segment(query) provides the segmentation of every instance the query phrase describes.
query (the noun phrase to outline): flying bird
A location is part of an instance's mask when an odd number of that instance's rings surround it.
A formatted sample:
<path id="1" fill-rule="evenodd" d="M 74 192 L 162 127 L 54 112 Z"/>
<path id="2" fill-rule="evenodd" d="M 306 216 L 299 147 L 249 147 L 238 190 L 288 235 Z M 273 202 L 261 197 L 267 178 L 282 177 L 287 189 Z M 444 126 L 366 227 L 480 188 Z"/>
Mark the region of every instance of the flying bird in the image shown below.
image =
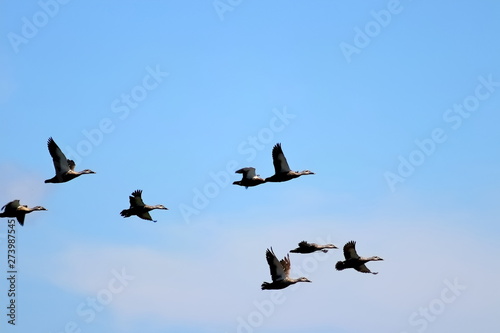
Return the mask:
<path id="1" fill-rule="evenodd" d="M 16 218 L 19 224 L 22 226 L 24 225 L 25 215 L 34 211 L 39 211 L 44 210 L 46 211 L 47 209 L 41 206 L 37 206 L 30 208 L 26 205 L 20 205 L 20 200 L 13 200 L 2 207 L 3 212 L 0 213 L 0 217 L 5 217 Z"/>
<path id="2" fill-rule="evenodd" d="M 259 177 L 259 175 L 256 175 L 255 168 L 251 167 L 245 167 L 234 172 L 236 173 L 243 174 L 242 179 L 239 181 L 235 181 L 234 180 L 233 185 L 245 186 L 245 188 L 258 185 L 264 183 L 265 181 L 264 179 Z"/>
<path id="3" fill-rule="evenodd" d="M 56 174 L 53 178 L 45 180 L 45 183 L 61 183 L 69 181 L 83 174 L 95 174 L 95 172 L 91 170 L 87 169 L 80 171 L 74 171 L 75 166 L 75 162 L 73 160 L 67 159 L 51 136 L 48 140 L 48 149 L 53 161 L 54 166 Z"/>
<path id="4" fill-rule="evenodd" d="M 357 254 L 355 247 L 356 241 L 350 241 L 344 245 L 343 250 L 346 261 L 338 261 L 335 266 L 336 269 L 340 271 L 349 268 L 353 268 L 360 272 L 367 273 L 378 274 L 378 272 L 372 272 L 366 267 L 365 263 L 371 261 L 379 261 L 384 260 L 377 256 L 367 257 L 369 258 L 361 257 Z"/>
<path id="5" fill-rule="evenodd" d="M 274 169 L 275 169 L 275 173 L 272 177 L 265 178 L 265 182 L 281 182 L 290 180 L 301 176 L 302 175 L 310 175 L 315 173 L 309 170 L 299 171 L 292 171 L 290 168 L 282 150 L 280 142 L 273 147 L 272 153 Z"/>
<path id="6" fill-rule="evenodd" d="M 142 193 L 142 190 L 135 190 L 129 198 L 130 202 L 130 209 L 125 209 L 121 211 L 120 215 L 126 218 L 131 216 L 135 215 L 145 220 L 149 220 L 154 222 L 158 222 L 155 219 L 154 221 L 148 212 L 152 210 L 157 209 L 169 210 L 162 205 L 158 205 L 152 206 L 144 204 L 144 203 L 141 197 Z"/>
<path id="7" fill-rule="evenodd" d="M 282 289 L 287 287 L 298 282 L 312 282 L 304 277 L 302 277 L 295 279 L 289 277 L 290 267 L 290 261 L 288 253 L 285 258 L 279 261 L 271 248 L 266 250 L 266 258 L 270 268 L 270 272 L 272 279 L 271 283 L 267 282 L 263 282 L 261 286 L 261 290 L 270 289 Z"/>
<path id="8" fill-rule="evenodd" d="M 338 247 L 332 244 L 320 245 L 319 245 L 315 243 L 309 243 L 305 241 L 301 241 L 301 242 L 297 244 L 300 246 L 295 249 L 289 251 L 292 253 L 301 253 L 303 254 L 312 253 L 316 251 L 321 251 L 325 253 L 329 252 L 328 251 L 327 249 L 335 249 Z"/>

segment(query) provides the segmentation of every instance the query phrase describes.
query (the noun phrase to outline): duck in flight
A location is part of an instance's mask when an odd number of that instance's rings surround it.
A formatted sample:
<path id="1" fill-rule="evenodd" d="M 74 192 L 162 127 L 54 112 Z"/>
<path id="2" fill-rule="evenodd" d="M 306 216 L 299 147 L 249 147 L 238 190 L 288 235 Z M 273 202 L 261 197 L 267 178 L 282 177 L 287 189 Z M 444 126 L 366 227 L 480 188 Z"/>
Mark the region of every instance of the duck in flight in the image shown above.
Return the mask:
<path id="1" fill-rule="evenodd" d="M 41 206 L 37 206 L 30 208 L 26 205 L 20 205 L 20 200 L 13 200 L 2 207 L 3 212 L 0 213 L 0 217 L 5 217 L 16 218 L 19 224 L 22 226 L 24 225 L 25 215 L 34 211 L 39 211 L 43 210 L 46 211 L 47 209 Z"/>
<path id="2" fill-rule="evenodd" d="M 316 251 L 321 251 L 325 253 L 327 253 L 329 248 L 330 249 L 335 249 L 338 247 L 332 244 L 320 245 L 319 245 L 315 243 L 309 243 L 305 241 L 301 241 L 301 242 L 297 244 L 300 246 L 295 249 L 289 251 L 292 253 L 301 253 L 303 254 L 312 253 Z"/>
<path id="3" fill-rule="evenodd" d="M 287 181 L 299 177 L 303 175 L 310 175 L 315 173 L 309 170 L 299 171 L 292 171 L 290 168 L 282 150 L 280 142 L 273 147 L 272 153 L 274 169 L 275 169 L 275 173 L 272 177 L 265 178 L 265 182 L 280 182 Z"/>
<path id="4" fill-rule="evenodd" d="M 384 260 L 377 256 L 367 257 L 369 258 L 361 257 L 357 254 L 355 247 L 356 241 L 350 241 L 344 245 L 343 249 L 345 261 L 338 261 L 335 266 L 336 269 L 340 271 L 349 268 L 353 268 L 360 272 L 367 273 L 378 274 L 378 272 L 372 272 L 366 267 L 365 263 L 371 261 L 379 261 Z"/>
<path id="5" fill-rule="evenodd" d="M 266 250 L 266 258 L 270 268 L 270 272 L 272 279 L 271 283 L 267 282 L 263 282 L 261 286 L 261 290 L 272 289 L 282 289 L 287 287 L 298 282 L 312 282 L 304 277 L 302 277 L 295 279 L 289 277 L 290 267 L 290 261 L 288 253 L 285 258 L 279 261 L 271 248 Z"/>
<path id="6" fill-rule="evenodd" d="M 91 170 L 87 169 L 80 171 L 74 171 L 75 166 L 75 162 L 73 160 L 67 159 L 51 136 L 48 140 L 48 149 L 53 161 L 54 166 L 56 174 L 53 178 L 45 180 L 45 183 L 61 183 L 69 181 L 83 174 L 95 174 L 95 172 Z"/>
<path id="7" fill-rule="evenodd" d="M 264 179 L 259 177 L 259 175 L 256 175 L 255 168 L 251 167 L 245 167 L 234 172 L 236 173 L 243 174 L 242 179 L 239 181 L 234 181 L 233 184 L 234 185 L 244 186 L 246 188 L 264 183 L 265 181 Z"/>
<path id="8" fill-rule="evenodd" d="M 141 196 L 142 194 L 142 190 L 135 190 L 129 198 L 130 202 L 130 208 L 122 210 L 120 214 L 122 216 L 125 218 L 130 216 L 135 215 L 145 220 L 149 220 L 154 222 L 158 222 L 155 220 L 153 220 L 149 213 L 149 211 L 156 209 L 169 210 L 162 205 L 158 205 L 152 206 L 144 204 Z"/>

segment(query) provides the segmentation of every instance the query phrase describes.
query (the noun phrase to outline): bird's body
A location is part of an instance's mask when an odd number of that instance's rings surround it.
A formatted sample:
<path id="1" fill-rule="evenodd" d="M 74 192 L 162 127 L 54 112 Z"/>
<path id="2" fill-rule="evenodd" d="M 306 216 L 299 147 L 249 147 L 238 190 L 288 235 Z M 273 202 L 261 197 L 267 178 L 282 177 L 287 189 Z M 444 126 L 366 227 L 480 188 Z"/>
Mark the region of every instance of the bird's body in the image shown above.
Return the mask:
<path id="1" fill-rule="evenodd" d="M 325 253 L 328 252 L 328 249 L 334 249 L 338 248 L 335 245 L 331 244 L 319 245 L 315 243 L 309 243 L 305 241 L 301 241 L 301 242 L 297 244 L 300 246 L 295 249 L 289 251 L 292 253 L 300 253 L 305 254 L 312 253 L 316 251 L 321 251 Z"/>
<path id="2" fill-rule="evenodd" d="M 256 175 L 255 168 L 251 167 L 245 167 L 234 172 L 236 173 L 243 174 L 242 179 L 239 181 L 234 181 L 233 184 L 234 185 L 244 186 L 246 188 L 264 183 L 266 181 L 262 178 L 258 176 L 260 175 Z"/>
<path id="3" fill-rule="evenodd" d="M 376 272 L 372 272 L 366 267 L 365 263 L 371 261 L 379 261 L 384 259 L 377 256 L 367 257 L 360 257 L 357 253 L 355 247 L 356 241 L 350 241 L 344 245 L 343 251 L 344 253 L 345 261 L 338 261 L 335 266 L 336 269 L 340 271 L 348 268 L 352 268 L 360 272 L 366 273 L 379 274 Z"/>
<path id="4" fill-rule="evenodd" d="M 13 200 L 2 207 L 3 212 L 0 213 L 0 217 L 5 217 L 16 218 L 19 224 L 22 226 L 24 225 L 25 215 L 34 211 L 48 210 L 41 206 L 37 206 L 30 208 L 26 205 L 20 205 L 20 200 Z"/>
<path id="5" fill-rule="evenodd" d="M 272 279 L 271 283 L 267 282 L 263 282 L 261 286 L 261 290 L 272 289 L 282 289 L 287 287 L 298 282 L 312 282 L 304 277 L 302 277 L 295 279 L 289 277 L 290 267 L 291 266 L 289 256 L 288 254 L 283 260 L 279 261 L 271 248 L 266 250 L 266 259 L 268 263 L 270 268 L 270 272 Z"/>
<path id="6" fill-rule="evenodd" d="M 75 171 L 75 161 L 67 159 L 53 139 L 49 137 L 48 142 L 48 149 L 53 161 L 54 166 L 56 174 L 53 178 L 45 180 L 45 183 L 61 183 L 69 181 L 83 174 L 94 174 L 95 172 L 91 170 L 87 169 L 80 171 Z"/>
<path id="7" fill-rule="evenodd" d="M 280 143 L 277 143 L 273 148 L 272 154 L 275 173 L 273 176 L 265 178 L 265 182 L 282 182 L 290 180 L 299 177 L 303 175 L 309 175 L 315 173 L 309 170 L 299 171 L 292 171 L 289 166 L 282 150 Z"/>
<path id="8" fill-rule="evenodd" d="M 135 190 L 129 198 L 130 202 L 130 209 L 125 209 L 121 211 L 120 215 L 124 217 L 129 217 L 135 215 L 145 220 L 149 220 L 155 222 L 150 215 L 149 211 L 157 209 L 169 210 L 162 205 L 158 205 L 152 206 L 144 204 L 141 196 L 142 194 L 142 190 Z"/>

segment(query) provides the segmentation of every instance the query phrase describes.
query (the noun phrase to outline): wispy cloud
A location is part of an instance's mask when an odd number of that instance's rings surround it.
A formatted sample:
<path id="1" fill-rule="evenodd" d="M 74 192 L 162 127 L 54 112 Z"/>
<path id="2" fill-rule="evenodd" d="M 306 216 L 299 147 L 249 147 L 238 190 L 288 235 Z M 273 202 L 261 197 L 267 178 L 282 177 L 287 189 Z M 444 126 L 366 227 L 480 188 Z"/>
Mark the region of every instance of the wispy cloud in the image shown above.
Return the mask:
<path id="1" fill-rule="evenodd" d="M 317 263 L 317 268 L 307 275 L 314 283 L 302 286 L 296 291 L 289 288 L 284 291 L 285 301 L 277 305 L 270 316 L 266 317 L 259 329 L 297 329 L 309 327 L 334 327 L 361 331 L 369 321 L 373 332 L 401 331 L 416 332 L 418 328 L 409 318 L 440 295 L 444 281 L 457 281 L 467 286 L 467 290 L 452 304 L 447 304 L 447 313 L 470 318 L 479 318 L 484 310 L 495 305 L 500 292 L 487 286 L 494 285 L 500 274 L 500 269 L 492 266 L 489 258 L 480 255 L 486 250 L 493 255 L 498 249 L 481 249 L 482 243 L 461 230 L 441 230 L 435 227 L 440 221 L 427 220 L 397 221 L 379 221 L 375 219 L 361 228 L 352 221 L 341 227 L 329 221 L 313 221 L 314 229 L 332 230 L 330 235 L 318 235 L 313 241 L 327 238 L 341 248 L 346 241 L 353 239 L 358 241 L 358 252 L 364 256 L 378 255 L 386 261 L 370 263 L 369 267 L 381 273 L 375 277 L 349 270 L 342 272 L 335 271 L 334 263 L 342 258 L 341 250 L 330 251 L 326 260 Z M 119 324 L 147 318 L 165 327 L 173 322 L 184 323 L 195 320 L 209 325 L 224 326 L 229 331 L 236 331 L 240 322 L 258 310 L 258 306 L 270 296 L 260 289 L 260 283 L 270 279 L 264 255 L 266 247 L 272 246 L 280 258 L 306 235 L 312 235 L 311 231 L 292 221 L 290 228 L 270 222 L 268 227 L 251 228 L 243 222 L 240 228 L 221 229 L 210 242 L 219 246 L 208 248 L 196 244 L 196 239 L 204 237 L 202 233 L 194 237 L 184 247 L 192 249 L 184 254 L 127 245 L 81 244 L 73 246 L 51 261 L 55 271 L 50 277 L 51 281 L 62 288 L 83 295 L 94 295 L 109 281 L 109 271 L 123 267 L 134 279 L 116 302 L 109 304 Z M 292 276 L 298 276 L 308 256 L 292 254 Z M 450 322 L 449 316 L 441 316 L 436 320 L 446 323 L 445 327 L 459 327 L 460 323 Z M 316 311 L 308 311 L 307 320 L 303 315 L 303 304 L 315 304 Z M 428 332 L 436 331 L 431 327 L 441 327 L 429 322 Z M 361 314 L 365 320 L 356 325 L 356 320 Z M 392 320 L 379 320 L 390 315 Z M 195 227 L 192 232 L 201 231 Z"/>

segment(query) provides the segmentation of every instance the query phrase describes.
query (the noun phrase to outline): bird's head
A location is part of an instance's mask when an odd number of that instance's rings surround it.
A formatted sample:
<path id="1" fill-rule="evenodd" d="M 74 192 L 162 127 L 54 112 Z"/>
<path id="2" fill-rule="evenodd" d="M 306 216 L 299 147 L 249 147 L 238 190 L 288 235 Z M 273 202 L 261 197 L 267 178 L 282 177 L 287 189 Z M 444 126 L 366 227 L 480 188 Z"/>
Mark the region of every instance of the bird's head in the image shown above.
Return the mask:
<path id="1" fill-rule="evenodd" d="M 377 256 L 374 256 L 370 258 L 372 262 L 373 261 L 381 261 L 385 260 Z"/>
<path id="2" fill-rule="evenodd" d="M 47 211 L 47 209 L 41 206 L 35 206 L 34 208 L 33 206 L 33 210 L 39 211 L 44 210 L 42 211 Z"/>
<path id="3" fill-rule="evenodd" d="M 301 282 L 313 282 L 308 279 L 304 277 L 301 277 L 296 281 Z"/>
<path id="4" fill-rule="evenodd" d="M 164 207 L 166 206 L 160 205 L 156 205 L 156 208 L 159 209 L 168 210 L 168 208 Z"/>
<path id="5" fill-rule="evenodd" d="M 83 174 L 94 174 L 97 173 L 89 169 L 86 169 L 80 172 Z"/>
<path id="6" fill-rule="evenodd" d="M 315 174 L 315 173 L 309 170 L 306 170 L 299 172 L 303 175 L 311 175 Z"/>

